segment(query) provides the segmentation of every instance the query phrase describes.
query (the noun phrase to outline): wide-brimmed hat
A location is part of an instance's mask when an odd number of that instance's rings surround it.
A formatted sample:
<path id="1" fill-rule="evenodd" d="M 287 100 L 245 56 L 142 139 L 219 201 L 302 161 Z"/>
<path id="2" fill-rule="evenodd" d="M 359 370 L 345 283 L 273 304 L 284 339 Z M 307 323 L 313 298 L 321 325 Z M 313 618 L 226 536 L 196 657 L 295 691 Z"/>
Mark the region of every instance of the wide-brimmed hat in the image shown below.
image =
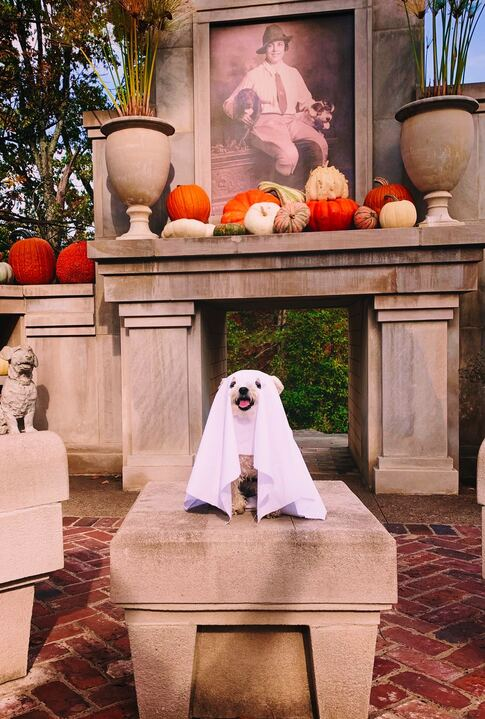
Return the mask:
<path id="1" fill-rule="evenodd" d="M 262 41 L 263 43 L 261 47 L 255 52 L 258 54 L 264 54 L 266 51 L 266 47 L 269 43 L 280 40 L 288 43 L 293 37 L 285 34 L 279 25 L 275 24 L 271 25 L 267 26 L 264 32 Z"/>

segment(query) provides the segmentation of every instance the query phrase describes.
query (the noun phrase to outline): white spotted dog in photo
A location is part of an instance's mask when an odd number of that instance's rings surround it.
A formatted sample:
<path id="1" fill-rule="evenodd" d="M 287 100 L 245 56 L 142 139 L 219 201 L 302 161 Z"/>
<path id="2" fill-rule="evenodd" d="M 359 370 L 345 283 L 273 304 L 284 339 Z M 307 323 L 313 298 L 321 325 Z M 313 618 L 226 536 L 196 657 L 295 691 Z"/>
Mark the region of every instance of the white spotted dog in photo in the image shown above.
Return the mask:
<path id="1" fill-rule="evenodd" d="M 229 516 L 244 514 L 246 507 L 256 506 L 257 520 L 286 514 L 313 519 L 325 519 L 326 510 L 294 439 L 280 397 L 283 386 L 278 378 L 256 370 L 241 370 L 223 379 L 213 401 L 187 488 L 184 506 L 187 511 L 206 504 L 220 509 Z"/>
<path id="2" fill-rule="evenodd" d="M 314 127 L 319 132 L 323 134 L 329 129 L 332 121 L 335 108 L 334 104 L 326 99 L 315 101 L 305 112 L 306 122 Z"/>

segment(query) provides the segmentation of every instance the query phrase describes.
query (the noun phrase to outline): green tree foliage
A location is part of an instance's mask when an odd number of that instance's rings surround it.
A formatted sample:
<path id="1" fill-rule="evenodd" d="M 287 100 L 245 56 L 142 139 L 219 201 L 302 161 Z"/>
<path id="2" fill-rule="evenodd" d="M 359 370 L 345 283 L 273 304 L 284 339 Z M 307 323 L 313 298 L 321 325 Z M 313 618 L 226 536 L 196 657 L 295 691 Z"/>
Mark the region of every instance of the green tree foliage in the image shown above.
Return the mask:
<path id="1" fill-rule="evenodd" d="M 2 40 L 0 47 L 0 218 L 2 243 L 7 245 L 10 232 L 19 226 L 28 228 L 49 240 L 56 250 L 76 237 L 85 237 L 92 222 L 91 160 L 86 134 L 82 128 L 82 111 L 106 107 L 106 100 L 86 60 L 71 39 L 74 33 L 88 32 L 96 22 L 94 10 L 97 4 L 94 0 L 77 0 L 75 4 L 64 0 L 0 0 L 0 29 Z M 91 57 L 102 57 L 101 48 L 91 46 Z"/>
<path id="2" fill-rule="evenodd" d="M 347 398 L 348 394 L 348 327 L 347 312 L 342 309 L 317 309 L 313 310 L 277 310 L 270 312 L 242 312 L 229 314 L 227 327 L 228 345 L 228 371 L 233 372 L 239 369 L 259 369 L 270 374 L 275 374 L 283 381 L 285 388 L 282 399 L 291 426 L 295 429 L 311 428 L 326 432 L 346 432 L 348 428 Z"/>

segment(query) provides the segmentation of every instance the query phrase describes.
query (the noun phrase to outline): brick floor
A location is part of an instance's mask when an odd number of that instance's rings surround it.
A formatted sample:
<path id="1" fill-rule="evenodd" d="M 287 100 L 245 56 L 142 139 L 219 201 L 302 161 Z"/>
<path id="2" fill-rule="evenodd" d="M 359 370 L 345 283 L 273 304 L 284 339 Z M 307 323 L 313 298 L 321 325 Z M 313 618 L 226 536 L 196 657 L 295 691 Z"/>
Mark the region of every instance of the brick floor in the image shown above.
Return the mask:
<path id="1" fill-rule="evenodd" d="M 378 639 L 369 717 L 385 719 L 485 719 L 485 585 L 480 576 L 480 528 L 470 526 L 394 524 L 388 526 L 398 542 L 399 603 L 395 609 L 383 615 Z M 29 673 L 26 678 L 0 686 L 0 718 L 49 719 L 74 717 L 82 719 L 134 719 L 138 717 L 127 633 L 120 610 L 109 602 L 109 542 L 122 522 L 119 518 L 65 517 L 66 566 L 37 587 L 32 626 Z"/>

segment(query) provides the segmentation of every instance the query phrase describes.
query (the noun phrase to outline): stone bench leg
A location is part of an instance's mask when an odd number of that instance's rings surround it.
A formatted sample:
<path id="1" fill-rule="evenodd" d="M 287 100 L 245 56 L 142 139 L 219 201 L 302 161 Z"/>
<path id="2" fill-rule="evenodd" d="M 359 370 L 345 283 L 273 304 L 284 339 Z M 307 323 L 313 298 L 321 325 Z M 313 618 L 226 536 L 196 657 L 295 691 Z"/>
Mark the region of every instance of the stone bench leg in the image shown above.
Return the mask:
<path id="1" fill-rule="evenodd" d="M 235 611 L 173 613 L 171 618 L 169 612 L 127 610 L 126 615 L 133 660 L 135 681 L 140 719 L 189 719 L 194 676 L 194 662 L 197 626 L 221 626 L 229 630 L 238 626 L 253 627 L 290 626 L 309 627 L 312 659 L 307 662 L 307 669 L 315 700 L 315 715 L 322 719 L 367 719 L 379 615 L 378 611 L 294 612 Z M 248 715 L 252 716 L 252 707 L 248 707 Z"/>
<path id="2" fill-rule="evenodd" d="M 197 625 L 145 624 L 134 624 L 128 623 L 129 637 L 135 673 L 137 699 L 140 719 L 188 719 L 190 707 L 193 666 Z"/>
<path id="3" fill-rule="evenodd" d="M 320 719 L 367 719 L 377 632 L 377 625 L 311 626 L 310 631 L 316 699 Z"/>
<path id="4" fill-rule="evenodd" d="M 0 684 L 25 676 L 27 672 L 27 666 L 28 650 L 34 593 L 33 585 L 14 589 L 9 589 L 0 592 L 0 633 L 2 648 L 0 652 Z"/>

